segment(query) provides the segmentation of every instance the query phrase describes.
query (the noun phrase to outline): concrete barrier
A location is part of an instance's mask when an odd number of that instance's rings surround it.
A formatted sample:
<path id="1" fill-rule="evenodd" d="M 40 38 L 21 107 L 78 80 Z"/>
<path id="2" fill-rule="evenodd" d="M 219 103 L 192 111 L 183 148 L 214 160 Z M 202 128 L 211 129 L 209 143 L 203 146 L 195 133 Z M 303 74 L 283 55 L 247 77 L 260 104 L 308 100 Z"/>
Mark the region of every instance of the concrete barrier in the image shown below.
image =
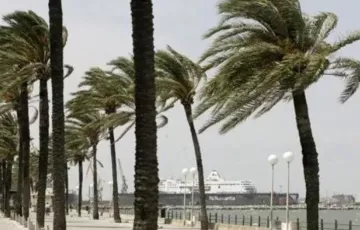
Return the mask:
<path id="1" fill-rule="evenodd" d="M 297 223 L 295 222 L 289 222 L 288 230 L 299 230 L 298 227 Z M 281 223 L 281 230 L 287 230 L 287 228 L 286 223 Z"/>
<path id="2" fill-rule="evenodd" d="M 179 226 L 184 226 L 184 220 L 172 219 L 165 219 L 164 224 L 169 224 Z"/>
<path id="3" fill-rule="evenodd" d="M 31 220 L 29 220 L 29 226 L 28 224 L 29 228 L 28 226 L 29 230 L 36 230 L 35 226 Z M 30 218 L 29 217 L 29 219 L 30 219 Z"/>
<path id="4" fill-rule="evenodd" d="M 122 214 L 120 215 L 123 223 L 127 223 L 135 221 L 134 220 L 134 215 Z M 158 218 L 158 223 L 161 224 L 165 224 L 165 218 Z"/>

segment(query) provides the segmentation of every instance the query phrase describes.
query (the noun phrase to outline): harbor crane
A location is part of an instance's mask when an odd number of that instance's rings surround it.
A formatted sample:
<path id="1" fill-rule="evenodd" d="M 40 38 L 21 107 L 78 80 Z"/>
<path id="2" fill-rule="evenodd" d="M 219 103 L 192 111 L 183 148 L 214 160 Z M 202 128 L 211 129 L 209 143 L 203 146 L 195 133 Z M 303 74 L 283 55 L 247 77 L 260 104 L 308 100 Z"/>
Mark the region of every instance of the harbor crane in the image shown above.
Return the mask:
<path id="1" fill-rule="evenodd" d="M 121 194 L 128 193 L 128 185 L 127 185 L 125 176 L 123 172 L 123 169 L 122 168 L 120 159 L 118 157 L 117 161 L 118 160 L 119 173 L 122 180 L 122 183 Z"/>

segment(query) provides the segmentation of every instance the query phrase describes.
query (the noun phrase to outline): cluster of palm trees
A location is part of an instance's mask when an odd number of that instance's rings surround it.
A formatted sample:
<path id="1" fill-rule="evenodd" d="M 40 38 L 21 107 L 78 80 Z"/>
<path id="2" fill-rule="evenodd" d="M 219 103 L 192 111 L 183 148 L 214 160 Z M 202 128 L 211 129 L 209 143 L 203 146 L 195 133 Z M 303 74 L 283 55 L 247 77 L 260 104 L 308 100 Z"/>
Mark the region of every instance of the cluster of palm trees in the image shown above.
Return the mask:
<path id="1" fill-rule="evenodd" d="M 298 0 L 222 0 L 217 7 L 222 20 L 203 37 L 213 39 L 211 45 L 197 63 L 169 46 L 163 50 L 154 51 L 152 1 L 131 0 L 134 56 L 116 58 L 108 63 L 108 69 L 90 68 L 83 77 L 78 89 L 64 107 L 63 91 L 65 78 L 72 74 L 73 68 L 64 64 L 62 50 L 67 40 L 67 30 L 62 25 L 61 0 L 49 0 L 50 24 L 33 12 L 16 11 L 3 17 L 4 24 L 0 28 L 0 103 L 0 186 L 3 196 L 2 208 L 5 214 L 10 215 L 9 195 L 13 179 L 17 179 L 16 213 L 28 219 L 31 189 L 37 192 L 37 222 L 40 227 L 44 227 L 45 193 L 48 175 L 52 175 L 54 194 L 54 229 L 66 229 L 66 200 L 68 164 L 77 165 L 79 170 L 79 194 L 78 215 L 81 215 L 83 164 L 84 160 L 90 160 L 93 174 L 93 218 L 98 220 L 97 145 L 102 141 L 109 141 L 113 187 L 113 209 L 115 222 L 120 222 L 115 144 L 134 126 L 136 139 L 135 172 L 135 214 L 134 229 L 157 229 L 158 193 L 157 129 L 166 125 L 168 119 L 163 113 L 172 108 L 179 101 L 183 107 L 192 138 L 198 173 L 201 210 L 201 229 L 208 229 L 206 209 L 202 156 L 194 119 L 210 110 L 210 119 L 200 128 L 199 133 L 222 121 L 220 133 L 226 133 L 251 116 L 259 117 L 269 111 L 280 101 L 293 101 L 300 142 L 302 149 L 304 173 L 306 186 L 307 228 L 313 230 L 318 230 L 319 176 L 318 155 L 311 127 L 305 90 L 323 76 L 330 75 L 346 79 L 346 87 L 340 98 L 343 103 L 352 96 L 358 88 L 360 80 L 360 61 L 349 58 L 339 57 L 335 53 L 342 48 L 360 39 L 360 32 L 356 31 L 330 44 L 327 39 L 336 26 L 338 20 L 335 14 L 324 12 L 314 16 L 305 15 Z M 37 118 L 39 114 L 39 151 L 31 147 L 30 127 Z M 49 111 L 48 82 L 50 78 L 52 86 L 52 132 L 49 131 Z M 33 95 L 32 90 L 35 82 L 39 82 L 39 110 L 32 105 L 37 97 Z M 216 69 L 215 77 L 206 82 L 206 71 Z M 119 127 L 124 131 L 119 137 L 115 137 L 114 130 Z M 197 94 L 200 100 L 198 105 L 194 107 Z M 36 112 L 29 119 L 29 109 Z"/>

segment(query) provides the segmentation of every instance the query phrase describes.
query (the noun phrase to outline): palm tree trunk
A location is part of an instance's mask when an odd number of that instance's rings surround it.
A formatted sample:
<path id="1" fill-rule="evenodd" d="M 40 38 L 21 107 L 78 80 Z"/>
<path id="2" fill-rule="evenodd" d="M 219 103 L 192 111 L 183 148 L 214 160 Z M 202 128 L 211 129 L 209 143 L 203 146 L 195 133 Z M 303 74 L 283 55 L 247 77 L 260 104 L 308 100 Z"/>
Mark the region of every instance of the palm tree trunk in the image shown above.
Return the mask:
<path id="1" fill-rule="evenodd" d="M 21 84 L 20 88 L 21 88 L 20 98 L 21 118 L 21 130 L 22 142 L 23 164 L 23 185 L 22 189 L 23 193 L 23 197 L 22 202 L 24 218 L 27 220 L 29 216 L 30 196 L 30 177 L 29 173 L 30 159 L 30 133 L 29 126 L 28 103 L 28 86 L 27 82 Z"/>
<path id="2" fill-rule="evenodd" d="M 53 177 L 54 209 L 53 230 L 66 230 L 65 200 L 64 191 L 65 178 L 64 171 L 65 154 L 64 147 L 65 132 L 64 117 L 64 85 L 63 76 L 64 78 L 63 69 L 63 41 L 62 37 L 63 33 L 62 4 L 62 0 L 49 0 L 49 4 L 50 46 L 51 53 L 50 57 L 51 69 L 52 99 L 53 104 L 52 107 L 53 149 L 52 159 L 53 167 Z"/>
<path id="3" fill-rule="evenodd" d="M 84 162 L 80 161 L 78 163 L 78 167 L 79 173 L 78 171 L 79 178 L 79 182 L 78 199 L 78 216 L 81 217 L 82 205 L 82 196 L 83 180 L 83 163 Z"/>
<path id="4" fill-rule="evenodd" d="M 2 160 L 0 166 L 0 170 L 1 178 L 0 176 L 1 182 L 1 191 L 2 197 L 1 204 L 1 210 L 4 214 L 5 212 L 5 204 L 6 188 L 6 161 L 4 160 Z"/>
<path id="5" fill-rule="evenodd" d="M 47 81 L 47 77 L 43 77 L 46 79 L 40 78 L 40 87 L 39 92 L 40 90 L 39 117 L 40 121 L 39 122 L 39 144 L 40 148 L 39 153 L 38 177 L 37 190 L 37 208 L 36 217 L 39 228 L 44 228 L 45 218 L 45 210 L 46 190 L 47 186 L 48 164 L 48 155 L 49 133 L 49 111 Z"/>
<path id="6" fill-rule="evenodd" d="M 22 116 L 22 112 L 20 106 L 21 105 L 18 105 L 16 109 L 18 121 L 19 135 L 19 144 L 18 163 L 18 172 L 17 185 L 16 200 L 15 204 L 16 208 L 16 213 L 17 215 L 23 217 L 22 206 L 23 192 L 22 194 L 23 188 L 23 158 L 24 160 L 23 153 L 23 146 L 22 127 L 22 120 L 23 120 Z M 17 103 L 20 104 L 20 101 Z"/>
<path id="7" fill-rule="evenodd" d="M 201 229 L 203 230 L 207 230 L 208 228 L 208 221 L 206 207 L 205 185 L 204 182 L 204 173 L 203 168 L 201 151 L 199 142 L 194 124 L 192 114 L 192 108 L 190 104 L 183 104 L 187 120 L 189 125 L 192 138 L 194 147 L 196 160 L 198 175 L 199 192 L 200 198 L 201 214 L 200 218 L 201 224 Z"/>
<path id="8" fill-rule="evenodd" d="M 69 188 L 68 171 L 68 167 L 66 162 L 65 164 L 64 170 L 65 178 L 65 205 L 66 215 L 69 215 Z"/>
<path id="9" fill-rule="evenodd" d="M 319 226 L 319 212 L 318 208 L 319 202 L 319 171 L 318 154 L 316 148 L 315 142 L 313 137 L 309 115 L 307 103 L 306 96 L 304 91 L 300 92 L 293 93 L 293 100 L 296 118 L 297 127 L 299 135 L 301 147 L 302 147 L 303 162 L 306 190 L 307 219 L 307 230 L 318 230 Z"/>
<path id="10" fill-rule="evenodd" d="M 108 131 L 109 131 L 111 155 L 112 171 L 112 178 L 113 184 L 112 189 L 113 211 L 114 219 L 115 223 L 121 223 L 121 220 L 119 210 L 119 206 L 118 187 L 117 173 L 116 160 L 116 153 L 115 144 L 114 131 L 113 127 L 110 127 Z"/>
<path id="11" fill-rule="evenodd" d="M 6 167 L 5 192 L 5 216 L 8 218 L 10 218 L 11 214 L 10 203 L 10 193 L 12 181 L 12 162 L 10 159 L 7 163 Z"/>
<path id="12" fill-rule="evenodd" d="M 98 220 L 99 219 L 98 206 L 98 194 L 97 177 L 97 144 L 94 144 L 93 147 L 93 218 L 94 220 Z"/>
<path id="13" fill-rule="evenodd" d="M 135 199 L 134 203 L 135 215 L 133 230 L 157 229 L 158 213 L 158 185 L 159 181 L 158 172 L 157 147 L 157 134 L 156 119 L 155 96 L 154 45 L 153 33 L 154 33 L 152 1 L 135 0 L 131 0 L 133 51 L 134 55 L 135 75 L 135 97 L 136 113 L 135 128 L 136 144 L 135 167 Z"/>

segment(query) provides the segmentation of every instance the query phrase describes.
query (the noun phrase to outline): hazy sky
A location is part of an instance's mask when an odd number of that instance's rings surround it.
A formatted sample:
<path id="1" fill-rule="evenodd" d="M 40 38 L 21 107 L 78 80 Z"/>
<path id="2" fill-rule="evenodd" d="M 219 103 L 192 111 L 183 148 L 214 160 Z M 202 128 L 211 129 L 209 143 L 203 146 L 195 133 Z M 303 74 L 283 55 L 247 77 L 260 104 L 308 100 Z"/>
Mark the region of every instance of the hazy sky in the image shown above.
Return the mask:
<path id="1" fill-rule="evenodd" d="M 205 171 L 206 175 L 214 168 L 226 179 L 248 179 L 253 181 L 259 191 L 270 191 L 270 166 L 266 160 L 269 154 L 276 154 L 280 156 L 286 151 L 292 151 L 297 155 L 291 169 L 291 191 L 304 195 L 304 183 L 300 149 L 292 104 L 279 104 L 274 110 L 257 120 L 250 119 L 226 135 L 218 135 L 218 127 L 213 127 L 200 136 Z M 326 77 L 308 91 L 309 109 L 320 161 L 321 195 L 340 193 L 360 194 L 360 185 L 357 180 L 359 172 L 360 151 L 359 147 L 360 133 L 358 122 L 360 115 L 360 92 L 345 105 L 340 105 L 337 100 L 344 83 L 333 77 Z M 73 65 L 75 70 L 71 77 L 66 80 L 65 93 L 68 99 L 70 93 L 76 91 L 78 83 L 86 70 L 94 66 L 106 67 L 106 63 L 116 57 L 129 55 L 132 51 L 130 5 L 128 0 L 63 0 L 64 23 L 69 31 L 69 37 L 65 52 L 65 63 Z M 154 0 L 155 28 L 155 45 L 158 50 L 168 45 L 196 60 L 206 48 L 209 43 L 201 39 L 202 34 L 217 23 L 219 19 L 216 13 L 216 0 Z M 160 178 L 180 177 L 182 168 L 195 166 L 194 153 L 191 138 L 182 107 L 179 105 L 168 114 L 169 124 L 158 132 L 158 153 L 160 174 Z M 312 14 L 322 11 L 330 11 L 336 13 L 340 19 L 336 32 L 332 35 L 332 39 L 359 27 L 360 17 L 358 11 L 360 4 L 357 0 L 301 0 L 302 7 L 305 12 Z M 117 155 L 121 160 L 130 189 L 133 190 L 134 160 L 134 130 L 116 145 Z M 46 0 L 2 0 L 0 13 L 4 14 L 19 10 L 32 10 L 48 20 L 48 8 Z M 98 157 L 105 167 L 99 169 L 100 178 L 107 182 L 111 179 L 109 143 L 100 143 Z M 282 159 L 276 167 L 276 191 L 282 184 L 284 192 L 286 187 L 286 164 Z M 359 50 L 360 44 L 355 44 L 339 53 L 343 56 L 360 57 Z M 78 182 L 77 168 L 71 168 L 70 173 L 70 187 L 74 189 Z M 84 181 L 85 191 L 84 197 L 87 197 L 87 187 L 91 182 L 90 172 Z M 38 126 L 36 123 L 31 129 L 31 135 L 38 140 Z M 108 198 L 110 193 L 107 184 L 104 189 L 104 197 Z M 205 121 L 205 117 L 196 121 L 197 128 Z"/>

